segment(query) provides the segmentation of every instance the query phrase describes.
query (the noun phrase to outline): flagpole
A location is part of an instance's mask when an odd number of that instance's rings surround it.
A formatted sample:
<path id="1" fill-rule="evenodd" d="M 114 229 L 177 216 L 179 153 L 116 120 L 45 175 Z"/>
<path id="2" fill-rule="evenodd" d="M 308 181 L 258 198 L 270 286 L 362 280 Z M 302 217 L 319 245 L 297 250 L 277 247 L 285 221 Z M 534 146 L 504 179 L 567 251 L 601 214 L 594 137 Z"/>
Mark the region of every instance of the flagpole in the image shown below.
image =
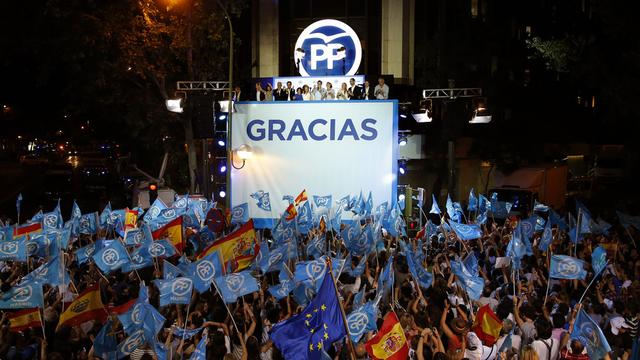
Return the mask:
<path id="1" fill-rule="evenodd" d="M 580 206 L 578 213 L 578 217 L 576 221 L 576 231 L 574 249 L 574 256 L 578 257 L 577 256 L 577 244 L 580 236 L 581 218 L 582 209 Z"/>
<path id="2" fill-rule="evenodd" d="M 582 303 L 582 301 L 587 292 L 598 276 L 606 269 L 608 262 L 605 265 L 598 273 L 594 274 L 594 276 L 586 288 L 584 292 L 579 300 L 578 305 Z"/>
<path id="3" fill-rule="evenodd" d="M 41 327 L 42 327 L 43 339 L 46 340 L 46 336 L 44 322 L 44 308 L 42 308 L 42 314 L 38 308 L 38 313 L 40 317 Z"/>
<path id="4" fill-rule="evenodd" d="M 337 288 L 335 279 L 332 272 L 332 264 L 329 256 L 327 259 L 327 264 L 328 272 L 331 277 L 334 290 L 335 291 L 336 299 L 339 305 L 343 322 L 347 335 L 347 344 L 349 348 L 350 352 L 351 359 L 354 360 L 356 359 L 355 352 L 351 339 L 351 337 L 347 321 L 346 320 L 346 316 L 342 302 L 340 300 L 339 294 Z"/>
<path id="5" fill-rule="evenodd" d="M 547 249 L 547 258 L 549 265 L 548 264 L 549 270 L 549 275 L 547 279 L 547 286 L 545 294 L 545 300 L 544 298 L 543 309 L 546 304 L 548 295 L 549 294 L 550 284 L 551 279 L 550 276 L 550 264 L 551 254 L 550 249 Z"/>
<path id="6" fill-rule="evenodd" d="M 234 319 L 232 314 L 225 301 L 224 302 L 224 298 L 219 290 L 215 281 L 216 280 L 212 280 L 212 282 L 223 303 L 232 321 L 235 328 L 239 331 L 239 329 Z"/>
<path id="7" fill-rule="evenodd" d="M 630 238 L 632 241 L 633 246 L 634 244 L 634 248 L 637 248 L 637 246 L 635 242 L 635 240 L 632 236 L 628 229 L 628 227 L 622 226 L 624 227 L 627 234 Z"/>
<path id="8" fill-rule="evenodd" d="M 181 356 L 181 360 L 184 358 L 184 340 L 186 333 L 186 328 L 190 311 L 190 306 L 193 295 L 193 288 L 192 290 L 191 297 L 190 297 L 188 305 L 185 319 L 184 324 L 184 330 L 182 336 L 181 342 L 182 346 Z"/>

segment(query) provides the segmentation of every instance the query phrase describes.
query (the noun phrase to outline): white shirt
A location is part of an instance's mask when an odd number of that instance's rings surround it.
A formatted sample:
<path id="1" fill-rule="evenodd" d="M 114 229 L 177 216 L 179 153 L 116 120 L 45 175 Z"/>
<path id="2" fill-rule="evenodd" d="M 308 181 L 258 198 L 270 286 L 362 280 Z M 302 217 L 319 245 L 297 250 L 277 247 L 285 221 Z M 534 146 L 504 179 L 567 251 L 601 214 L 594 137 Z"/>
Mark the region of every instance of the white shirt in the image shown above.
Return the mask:
<path id="1" fill-rule="evenodd" d="M 381 85 L 383 86 L 377 85 L 374 89 L 374 96 L 379 100 L 384 100 L 388 99 L 389 87 L 385 84 Z"/>
<path id="2" fill-rule="evenodd" d="M 540 360 L 557 360 L 559 353 L 559 347 L 560 343 L 558 341 L 551 339 L 547 339 L 545 340 L 535 340 L 531 345 L 537 353 Z M 549 358 L 549 350 L 547 346 L 551 347 L 551 355 Z"/>

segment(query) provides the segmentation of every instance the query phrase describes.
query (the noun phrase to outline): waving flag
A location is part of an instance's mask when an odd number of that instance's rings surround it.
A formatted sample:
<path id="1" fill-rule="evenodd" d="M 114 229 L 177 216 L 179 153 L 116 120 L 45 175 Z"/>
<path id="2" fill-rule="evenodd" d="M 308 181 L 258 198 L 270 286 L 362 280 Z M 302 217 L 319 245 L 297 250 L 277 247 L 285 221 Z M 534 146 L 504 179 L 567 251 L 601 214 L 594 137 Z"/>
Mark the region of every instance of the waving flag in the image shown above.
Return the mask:
<path id="1" fill-rule="evenodd" d="M 51 212 L 47 213 L 43 215 L 42 225 L 44 230 L 51 229 L 59 229 L 63 227 L 64 221 L 63 221 L 59 205 Z"/>
<path id="2" fill-rule="evenodd" d="M 144 268 L 154 266 L 153 258 L 149 252 L 149 248 L 145 246 L 141 246 L 134 251 L 130 255 L 130 261 L 123 264 L 120 270 L 124 273 Z"/>
<path id="3" fill-rule="evenodd" d="M 112 210 L 111 209 L 111 205 L 109 201 L 106 206 L 105 206 L 100 214 L 99 219 L 100 223 L 99 223 L 102 228 L 106 228 L 109 224 Z"/>
<path id="4" fill-rule="evenodd" d="M 307 234 L 313 225 L 313 216 L 310 204 L 309 202 L 305 202 L 303 205 L 298 208 L 298 213 L 296 218 L 298 230 L 301 234 Z"/>
<path id="5" fill-rule="evenodd" d="M 190 360 L 206 360 L 207 358 L 207 348 L 208 338 L 207 331 L 205 331 L 202 337 L 193 353 L 191 355 L 189 359 Z"/>
<path id="6" fill-rule="evenodd" d="M 150 221 L 155 219 L 159 216 L 161 211 L 167 208 L 166 204 L 158 197 L 146 212 L 143 218 L 146 222 L 150 222 Z"/>
<path id="7" fill-rule="evenodd" d="M 341 228 L 342 218 L 342 206 L 335 211 L 335 215 L 331 218 L 330 223 L 330 228 L 335 232 L 340 232 Z"/>
<path id="8" fill-rule="evenodd" d="M 313 287 L 317 290 L 320 288 L 324 274 L 326 273 L 326 259 L 324 256 L 319 259 L 297 263 L 294 276 L 296 282 L 302 282 L 308 285 Z"/>
<path id="9" fill-rule="evenodd" d="M 117 359 L 121 359 L 130 355 L 138 348 L 152 339 L 146 337 L 144 329 L 139 328 L 131 334 L 117 346 Z"/>
<path id="10" fill-rule="evenodd" d="M 54 286 L 63 285 L 68 285 L 70 282 L 70 276 L 65 267 L 63 267 L 59 257 L 55 256 L 48 261 L 47 263 L 43 264 L 28 274 L 23 277 L 19 283 L 20 285 L 32 282 L 37 282 L 43 284 Z"/>
<path id="11" fill-rule="evenodd" d="M 256 279 L 250 275 L 249 270 L 222 276 L 214 279 L 225 303 L 232 303 L 236 301 L 238 297 L 246 295 L 254 292 L 259 291 L 259 285 Z"/>
<path id="12" fill-rule="evenodd" d="M 580 279 L 584 280 L 587 274 L 584 268 L 584 261 L 569 256 L 563 255 L 553 255 L 550 262 L 550 270 L 549 275 L 551 278 L 562 279 Z"/>
<path id="13" fill-rule="evenodd" d="M 179 338 L 187 340 L 189 339 L 200 332 L 204 328 L 202 327 L 191 329 L 187 329 L 178 327 L 174 327 L 173 329 L 173 333 L 174 337 Z"/>
<path id="14" fill-rule="evenodd" d="M 231 233 L 222 238 L 216 240 L 199 254 L 198 259 L 217 251 L 220 257 L 221 263 L 233 262 L 234 270 L 242 270 L 249 267 L 259 252 L 259 244 L 256 240 L 253 219 L 249 221 Z"/>
<path id="15" fill-rule="evenodd" d="M 477 211 L 478 207 L 478 199 L 475 197 L 473 188 L 471 188 L 469 192 L 469 196 L 467 210 L 470 211 L 468 212 Z"/>
<path id="16" fill-rule="evenodd" d="M 377 329 L 376 323 L 377 313 L 377 307 L 371 302 L 356 308 L 347 316 L 347 323 L 353 344 L 359 342 L 364 334 L 369 331 L 376 331 Z"/>
<path id="17" fill-rule="evenodd" d="M 27 262 L 27 243 L 25 238 L 22 237 L 17 240 L 6 241 L 0 242 L 0 260 L 5 261 L 14 261 Z"/>
<path id="18" fill-rule="evenodd" d="M 362 275 L 364 273 L 366 264 L 367 257 L 366 256 L 362 256 L 360 261 L 356 267 L 352 269 L 352 262 L 350 257 L 349 261 L 348 261 L 344 271 L 353 277 L 357 277 Z"/>
<path id="19" fill-rule="evenodd" d="M 482 294 L 484 286 L 484 278 L 474 275 L 472 271 L 466 268 L 466 266 L 461 262 L 454 259 L 451 263 L 451 269 L 454 275 L 456 276 L 458 284 L 468 293 L 470 299 L 474 300 L 478 300 Z"/>
<path id="20" fill-rule="evenodd" d="M 114 350 L 117 346 L 117 340 L 116 333 L 113 327 L 113 320 L 108 320 L 96 336 L 93 344 L 94 350 L 94 354 L 99 357 L 106 360 L 111 359 L 116 359 L 116 353 Z"/>
<path id="21" fill-rule="evenodd" d="M 588 354 L 591 359 L 603 359 L 607 353 L 611 352 L 611 348 L 609 345 L 607 340 L 602 331 L 595 321 L 589 317 L 589 315 L 582 309 L 580 309 L 574 323 L 573 331 L 571 334 L 571 339 L 578 339 L 585 346 Z"/>
<path id="22" fill-rule="evenodd" d="M 92 258 L 101 271 L 106 274 L 119 269 L 126 263 L 129 262 L 129 256 L 124 246 L 118 240 L 114 240 L 103 248 L 92 255 Z"/>
<path id="23" fill-rule="evenodd" d="M 160 293 L 160 306 L 166 306 L 172 304 L 189 304 L 190 302 L 193 289 L 193 281 L 187 277 L 178 277 L 173 279 L 167 280 L 157 279 L 153 281 Z"/>
<path id="24" fill-rule="evenodd" d="M 183 222 L 182 217 L 178 217 L 173 220 L 167 223 L 151 233 L 154 240 L 155 239 L 168 238 L 171 242 L 174 247 L 181 253 L 184 247 L 183 233 L 182 224 Z"/>
<path id="25" fill-rule="evenodd" d="M 390 311 L 385 317 L 382 325 L 377 334 L 366 343 L 366 349 L 371 359 L 378 360 L 403 360 L 408 358 L 409 348 L 408 343 L 401 325 L 395 313 Z"/>
<path id="26" fill-rule="evenodd" d="M 320 196 L 314 195 L 313 198 L 316 211 L 317 214 L 324 214 L 328 213 L 332 206 L 332 195 Z"/>
<path id="27" fill-rule="evenodd" d="M 174 279 L 182 274 L 182 271 L 177 267 L 171 263 L 164 259 L 163 264 L 163 279 L 168 280 Z"/>
<path id="28" fill-rule="evenodd" d="M 193 280 L 195 289 L 198 293 L 202 293 L 208 291 L 212 281 L 217 276 L 222 275 L 223 269 L 217 252 L 213 252 L 188 266 L 191 270 L 187 273 L 190 274 Z"/>
<path id="29" fill-rule="evenodd" d="M 460 222 L 460 215 L 457 213 L 449 194 L 448 193 L 445 206 L 448 215 L 451 220 L 458 222 Z"/>
<path id="30" fill-rule="evenodd" d="M 491 309 L 488 303 L 479 309 L 476 315 L 472 329 L 485 346 L 493 346 L 500 336 L 503 325 L 502 321 L 497 316 Z"/>
<path id="31" fill-rule="evenodd" d="M 41 328 L 43 323 L 40 314 L 40 308 L 34 308 L 32 309 L 26 309 L 11 313 L 7 317 L 9 321 L 9 331 L 14 332 L 20 332 L 32 328 Z"/>
<path id="32" fill-rule="evenodd" d="M 251 194 L 250 196 L 257 201 L 257 207 L 265 211 L 271 212 L 271 207 L 269 197 L 269 193 L 261 190 L 259 190 L 256 192 Z"/>
<path id="33" fill-rule="evenodd" d="M 592 266 L 596 275 L 600 273 L 606 266 L 607 262 L 606 255 L 606 251 L 603 247 L 599 246 L 597 248 L 593 250 L 592 255 Z"/>
<path id="34" fill-rule="evenodd" d="M 307 255 L 316 258 L 320 258 L 324 254 L 326 246 L 326 239 L 324 235 L 317 235 L 307 243 L 306 250 Z"/>
<path id="35" fill-rule="evenodd" d="M 549 247 L 553 240 L 553 236 L 552 232 L 551 223 L 550 221 L 547 221 L 544 228 L 542 236 L 538 245 L 539 249 L 544 252 L 547 251 L 548 247 Z"/>
<path id="36" fill-rule="evenodd" d="M 376 291 L 377 291 L 378 296 L 384 297 L 387 292 L 393 289 L 395 278 L 395 272 L 393 268 L 393 254 L 387 262 L 386 266 L 383 269 L 378 279 L 377 287 Z"/>
<path id="37" fill-rule="evenodd" d="M 97 227 L 98 212 L 93 212 L 88 214 L 83 214 L 79 220 L 79 233 L 82 234 L 92 235 L 97 233 L 98 225 Z"/>
<path id="38" fill-rule="evenodd" d="M 145 235 L 142 228 L 133 228 L 125 231 L 124 241 L 125 245 L 132 246 L 136 246 L 141 244 L 145 239 Z"/>
<path id="39" fill-rule="evenodd" d="M 295 282 L 292 280 L 280 280 L 279 284 L 272 286 L 268 288 L 269 293 L 273 296 L 278 300 L 282 299 L 289 295 L 295 288 Z"/>
<path id="40" fill-rule="evenodd" d="M 432 194 L 432 205 L 429 213 L 434 214 L 440 215 L 441 213 L 440 209 L 437 203 L 437 201 L 434 194 Z"/>
<path id="41" fill-rule="evenodd" d="M 148 252 L 152 257 L 157 258 L 168 258 L 173 256 L 178 253 L 176 249 L 168 239 L 164 239 L 158 240 L 149 243 L 148 248 Z"/>
<path id="42" fill-rule="evenodd" d="M 426 289 L 430 287 L 433 281 L 433 275 L 429 272 L 425 270 L 420 261 L 416 259 L 413 253 L 409 249 L 406 253 L 406 257 L 409 269 L 413 277 L 418 283 L 422 287 Z"/>
<path id="43" fill-rule="evenodd" d="M 11 288 L 0 296 L 0 309 L 19 309 L 40 307 L 44 306 L 43 292 L 41 283 L 35 281 L 31 281 Z"/>
<path id="44" fill-rule="evenodd" d="M 321 274 L 324 278 L 317 294 L 305 308 L 302 312 L 273 326 L 270 332 L 271 339 L 286 360 L 303 359 L 321 359 L 321 350 L 330 348 L 332 343 L 344 337 L 347 333 L 344 324 L 333 281 L 330 275 Z"/>
<path id="45" fill-rule="evenodd" d="M 481 238 L 482 236 L 482 231 L 478 225 L 474 224 L 464 224 L 460 223 L 450 220 L 449 223 L 454 231 L 460 239 L 466 241 Z"/>
<path id="46" fill-rule="evenodd" d="M 107 313 L 101 300 L 99 286 L 96 284 L 84 290 L 65 310 L 60 316 L 57 328 L 58 329 L 63 326 L 73 327 L 93 319 L 95 319 L 99 322 L 103 322 L 107 317 Z"/>
<path id="47" fill-rule="evenodd" d="M 249 210 L 248 203 L 245 202 L 232 208 L 231 215 L 231 219 L 230 223 L 233 225 L 238 224 L 243 224 L 249 221 Z"/>

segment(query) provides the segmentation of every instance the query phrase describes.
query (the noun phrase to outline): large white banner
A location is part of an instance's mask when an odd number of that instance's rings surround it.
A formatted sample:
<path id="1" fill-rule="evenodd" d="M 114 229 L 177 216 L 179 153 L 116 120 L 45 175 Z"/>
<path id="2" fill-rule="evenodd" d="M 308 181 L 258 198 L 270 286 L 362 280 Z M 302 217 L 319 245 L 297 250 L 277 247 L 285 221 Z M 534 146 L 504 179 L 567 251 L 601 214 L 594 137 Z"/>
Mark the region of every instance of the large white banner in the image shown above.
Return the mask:
<path id="1" fill-rule="evenodd" d="M 282 197 L 288 195 L 295 197 L 305 188 L 311 202 L 313 195 L 323 196 L 332 194 L 334 202 L 347 195 L 357 196 L 362 191 L 365 198 L 371 190 L 374 206 L 386 201 L 391 205 L 396 197 L 397 177 L 397 100 L 382 101 L 355 101 L 247 102 L 236 103 L 233 118 L 231 146 L 234 150 L 243 145 L 249 145 L 254 152 L 241 169 L 231 168 L 231 205 L 235 206 L 245 203 L 249 203 L 249 214 L 255 221 L 257 227 L 270 226 L 271 220 L 279 217 L 289 204 Z M 269 194 L 271 211 L 265 210 L 251 194 L 262 191 Z M 236 155 L 233 160 L 236 168 L 243 163 Z"/>

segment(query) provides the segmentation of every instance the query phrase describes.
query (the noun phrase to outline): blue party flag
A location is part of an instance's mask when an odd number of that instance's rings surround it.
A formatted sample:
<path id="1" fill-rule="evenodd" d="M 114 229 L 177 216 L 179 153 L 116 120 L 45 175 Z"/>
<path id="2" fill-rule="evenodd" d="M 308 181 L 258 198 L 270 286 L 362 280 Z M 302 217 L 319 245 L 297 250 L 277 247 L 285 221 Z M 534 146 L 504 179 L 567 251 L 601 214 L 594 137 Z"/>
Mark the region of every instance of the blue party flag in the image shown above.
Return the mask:
<path id="1" fill-rule="evenodd" d="M 231 223 L 232 225 L 239 224 L 243 224 L 249 221 L 249 208 L 248 203 L 245 202 L 232 208 L 231 215 Z"/>
<path id="2" fill-rule="evenodd" d="M 273 326 L 270 332 L 270 338 L 286 360 L 303 359 L 321 359 L 323 349 L 329 349 L 332 343 L 343 338 L 347 333 L 341 311 L 334 283 L 330 275 L 323 274 L 324 279 L 314 299 L 306 306 L 302 312 Z"/>
<path id="3" fill-rule="evenodd" d="M 137 246 L 141 244 L 145 239 L 145 235 L 142 228 L 132 228 L 126 230 L 125 233 L 123 241 L 124 241 L 125 245 L 132 246 Z"/>
<path id="4" fill-rule="evenodd" d="M 373 211 L 373 204 L 372 193 L 370 190 L 366 201 L 364 207 L 364 215 L 371 215 Z"/>
<path id="5" fill-rule="evenodd" d="M 120 359 L 128 356 L 132 353 L 138 348 L 143 345 L 147 342 L 152 340 L 145 336 L 145 332 L 144 329 L 139 328 L 132 333 L 124 340 L 117 346 L 117 358 Z"/>
<path id="6" fill-rule="evenodd" d="M 357 307 L 363 304 L 365 299 L 366 291 L 366 287 L 364 286 L 363 285 L 361 289 L 354 297 L 353 302 L 353 306 L 356 307 Z"/>
<path id="7" fill-rule="evenodd" d="M 395 271 L 393 268 L 393 254 L 388 260 L 386 265 L 379 276 L 376 290 L 378 295 L 376 296 L 384 297 L 386 293 L 393 289 L 394 285 L 395 277 Z"/>
<path id="8" fill-rule="evenodd" d="M 556 212 L 552 209 L 550 209 L 549 214 L 548 223 L 549 221 L 551 226 L 557 225 L 559 229 L 565 231 L 569 228 L 567 224 L 563 218 Z"/>
<path id="9" fill-rule="evenodd" d="M 432 205 L 429 213 L 434 214 L 440 215 L 441 213 L 440 209 L 437 203 L 437 201 L 434 194 L 432 194 Z"/>
<path id="10" fill-rule="evenodd" d="M 172 304 L 189 304 L 193 290 L 193 281 L 187 277 L 178 277 L 170 280 L 157 279 L 153 281 L 160 293 L 160 306 L 164 306 Z"/>
<path id="11" fill-rule="evenodd" d="M 236 301 L 238 297 L 246 295 L 254 292 L 259 291 L 259 285 L 256 279 L 250 275 L 250 271 L 246 270 L 214 278 L 214 280 L 221 295 L 225 303 L 232 303 Z"/>
<path id="12" fill-rule="evenodd" d="M 258 190 L 257 192 L 250 194 L 251 197 L 257 201 L 257 207 L 265 211 L 271 212 L 271 209 L 270 201 L 269 197 L 269 193 L 261 190 Z"/>
<path id="13" fill-rule="evenodd" d="M 367 256 L 362 256 L 360 261 L 356 267 L 352 269 L 352 265 L 351 256 L 350 257 L 349 261 L 348 261 L 344 271 L 353 277 L 357 277 L 362 275 L 364 273 L 366 264 Z"/>
<path id="14" fill-rule="evenodd" d="M 534 202 L 534 206 L 533 211 L 535 211 L 546 212 L 550 210 L 550 207 L 535 200 Z"/>
<path id="15" fill-rule="evenodd" d="M 472 272 L 461 262 L 454 259 L 451 263 L 451 269 L 454 275 L 456 276 L 458 284 L 466 291 L 469 296 L 470 300 L 478 300 L 482 294 L 484 286 L 484 279 L 478 276 L 474 276 Z"/>
<path id="16" fill-rule="evenodd" d="M 326 249 L 326 239 L 323 233 L 322 235 L 317 235 L 307 243 L 306 250 L 307 255 L 317 259 L 321 257 L 324 253 Z"/>
<path id="17" fill-rule="evenodd" d="M 93 343 L 94 353 L 97 356 L 103 359 L 116 359 L 116 353 L 114 350 L 117 346 L 118 342 L 117 341 L 116 332 L 113 328 L 113 321 L 109 319 L 102 327 L 98 334 L 96 336 Z"/>
<path id="18" fill-rule="evenodd" d="M 173 256 L 177 254 L 177 251 L 169 239 L 162 239 L 160 240 L 156 240 L 149 243 L 148 247 L 148 251 L 151 256 L 155 258 L 168 258 Z"/>
<path id="19" fill-rule="evenodd" d="M 206 330 L 201 339 L 193 353 L 191 355 L 189 359 L 190 360 L 206 360 L 207 358 L 207 350 L 208 336 Z"/>
<path id="20" fill-rule="evenodd" d="M 395 237 L 402 236 L 406 236 L 406 226 L 403 218 L 402 217 L 402 213 L 396 202 L 394 207 L 390 210 L 388 221 L 388 225 L 386 228 L 390 235 Z"/>
<path id="21" fill-rule="evenodd" d="M 477 259 L 474 253 L 472 252 L 467 255 L 467 256 L 462 262 L 467 270 L 474 276 L 478 276 L 479 274 L 479 268 Z"/>
<path id="22" fill-rule="evenodd" d="M 460 215 L 457 213 L 450 196 L 448 193 L 445 206 L 448 215 L 450 219 L 456 222 L 460 222 Z"/>
<path id="23" fill-rule="evenodd" d="M 577 339 L 585 346 L 590 359 L 600 359 L 605 358 L 606 354 L 612 351 L 605 336 L 600 328 L 594 320 L 590 318 L 588 314 L 582 309 L 580 309 L 574 322 L 573 331 L 571 334 L 571 339 Z"/>
<path id="24" fill-rule="evenodd" d="M 0 309 L 13 309 L 36 308 L 44 308 L 44 300 L 42 288 L 42 283 L 35 281 L 31 281 L 15 286 L 11 288 L 0 296 Z"/>
<path id="25" fill-rule="evenodd" d="M 59 229 L 63 227 L 64 222 L 61 213 L 59 203 L 54 210 L 48 213 L 43 214 L 42 225 L 43 223 L 43 230 L 54 229 Z"/>
<path id="26" fill-rule="evenodd" d="M 479 213 L 484 213 L 489 210 L 490 210 L 490 207 L 491 203 L 490 202 L 484 195 L 480 194 L 479 193 L 478 208 Z"/>
<path id="27" fill-rule="evenodd" d="M 417 281 L 418 285 L 426 289 L 430 287 L 433 281 L 433 275 L 424 268 L 419 260 L 416 259 L 414 253 L 409 250 L 406 253 L 406 257 L 409 269 L 415 281 Z"/>
<path id="28" fill-rule="evenodd" d="M 284 280 L 280 280 L 279 284 L 272 286 L 268 288 L 269 293 L 273 296 L 278 300 L 282 299 L 289 295 L 290 292 L 294 290 L 296 286 L 293 280 L 286 279 Z"/>
<path id="29" fill-rule="evenodd" d="M 606 255 L 606 251 L 603 247 L 599 246 L 593 250 L 591 258 L 592 258 L 592 266 L 596 275 L 600 273 L 606 266 L 607 262 Z"/>
<path id="30" fill-rule="evenodd" d="M 143 216 L 143 220 L 146 222 L 149 222 L 153 220 L 159 216 L 161 211 L 167 208 L 166 204 L 158 197 L 153 203 Z"/>
<path id="31" fill-rule="evenodd" d="M 298 231 L 302 234 L 307 234 L 313 225 L 313 215 L 310 204 L 307 200 L 303 205 L 299 207 L 296 218 Z"/>
<path id="32" fill-rule="evenodd" d="M 332 205 L 332 195 L 320 196 L 314 195 L 313 197 L 314 203 L 316 208 L 323 208 L 326 210 L 321 210 L 321 212 L 328 212 Z"/>
<path id="33" fill-rule="evenodd" d="M 551 223 L 550 221 L 547 221 L 544 228 L 542 236 L 538 245 L 539 249 L 544 252 L 548 249 L 553 240 L 553 236 L 552 232 Z"/>
<path id="34" fill-rule="evenodd" d="M 537 215 L 536 215 L 520 221 L 521 225 L 522 235 L 529 240 L 532 239 L 535 231 L 535 227 L 537 219 Z"/>
<path id="35" fill-rule="evenodd" d="M 91 212 L 93 213 L 83 214 L 79 220 L 79 234 L 85 234 L 92 235 L 97 233 L 98 225 L 97 227 L 98 212 Z"/>
<path id="36" fill-rule="evenodd" d="M 130 261 L 123 264 L 120 270 L 124 273 L 144 268 L 154 266 L 153 259 L 149 251 L 148 247 L 142 246 L 133 251 L 130 255 Z"/>
<path id="37" fill-rule="evenodd" d="M 109 224 L 112 210 L 111 209 L 111 205 L 109 201 L 100 214 L 99 219 L 100 228 L 101 227 L 106 229 Z"/>
<path id="38" fill-rule="evenodd" d="M 584 261 L 565 255 L 554 255 L 551 257 L 549 275 L 551 278 L 562 279 L 580 279 L 585 280 L 587 273 L 584 269 Z"/>
<path id="39" fill-rule="evenodd" d="M 0 260 L 5 261 L 12 261 L 27 262 L 27 242 L 24 236 L 15 240 L 7 241 L 0 242 Z"/>
<path id="40" fill-rule="evenodd" d="M 78 220 L 81 218 L 82 214 L 81 210 L 78 205 L 75 199 L 73 202 L 71 214 L 71 219 L 74 220 Z"/>
<path id="41" fill-rule="evenodd" d="M 476 211 L 477 211 L 478 207 L 478 200 L 474 194 L 474 190 L 472 187 L 469 192 L 469 196 L 467 209 L 469 212 Z"/>
<path id="42" fill-rule="evenodd" d="M 113 271 L 120 269 L 125 263 L 129 262 L 129 257 L 125 247 L 124 247 L 120 241 L 114 240 L 108 245 L 96 252 L 91 256 L 95 263 L 103 273 L 107 274 Z"/>
<path id="43" fill-rule="evenodd" d="M 204 327 L 200 327 L 192 329 L 187 329 L 178 327 L 174 327 L 173 329 L 173 333 L 174 337 L 187 340 L 189 339 L 200 332 L 203 328 Z"/>
<path id="44" fill-rule="evenodd" d="M 355 343 L 359 342 L 364 334 L 369 331 L 377 331 L 376 321 L 378 309 L 371 301 L 354 309 L 347 317 L 347 324 L 352 342 Z"/>
<path id="45" fill-rule="evenodd" d="M 183 272 L 177 267 L 165 259 L 163 262 L 163 279 L 168 280 L 173 279 L 179 276 Z"/>
<path id="46" fill-rule="evenodd" d="M 52 286 L 67 285 L 70 283 L 70 275 L 64 266 L 63 268 L 62 262 L 58 256 L 56 255 L 47 262 L 48 263 L 43 264 L 22 278 L 19 284 L 21 285 L 32 282 L 36 282 Z"/>
<path id="47" fill-rule="evenodd" d="M 301 262 L 297 263 L 294 276 L 295 282 L 302 282 L 316 289 L 319 289 L 322 283 L 322 279 L 326 271 L 326 257 L 323 256 L 315 260 Z"/>
<path id="48" fill-rule="evenodd" d="M 456 222 L 452 220 L 448 220 L 451 227 L 460 239 L 466 241 L 481 238 L 482 236 L 482 231 L 479 225 L 475 224 L 465 224 Z"/>
<path id="49" fill-rule="evenodd" d="M 194 287 L 198 293 L 203 293 L 209 290 L 212 281 L 216 276 L 220 276 L 222 273 L 222 265 L 220 262 L 220 257 L 217 250 L 199 260 L 190 264 L 188 274 L 190 274 L 193 280 Z"/>
<path id="50" fill-rule="evenodd" d="M 300 283 L 295 286 L 291 294 L 296 303 L 302 306 L 306 306 L 309 302 L 311 300 L 315 297 L 316 293 L 315 288 L 311 286 L 308 286 L 304 283 Z"/>

